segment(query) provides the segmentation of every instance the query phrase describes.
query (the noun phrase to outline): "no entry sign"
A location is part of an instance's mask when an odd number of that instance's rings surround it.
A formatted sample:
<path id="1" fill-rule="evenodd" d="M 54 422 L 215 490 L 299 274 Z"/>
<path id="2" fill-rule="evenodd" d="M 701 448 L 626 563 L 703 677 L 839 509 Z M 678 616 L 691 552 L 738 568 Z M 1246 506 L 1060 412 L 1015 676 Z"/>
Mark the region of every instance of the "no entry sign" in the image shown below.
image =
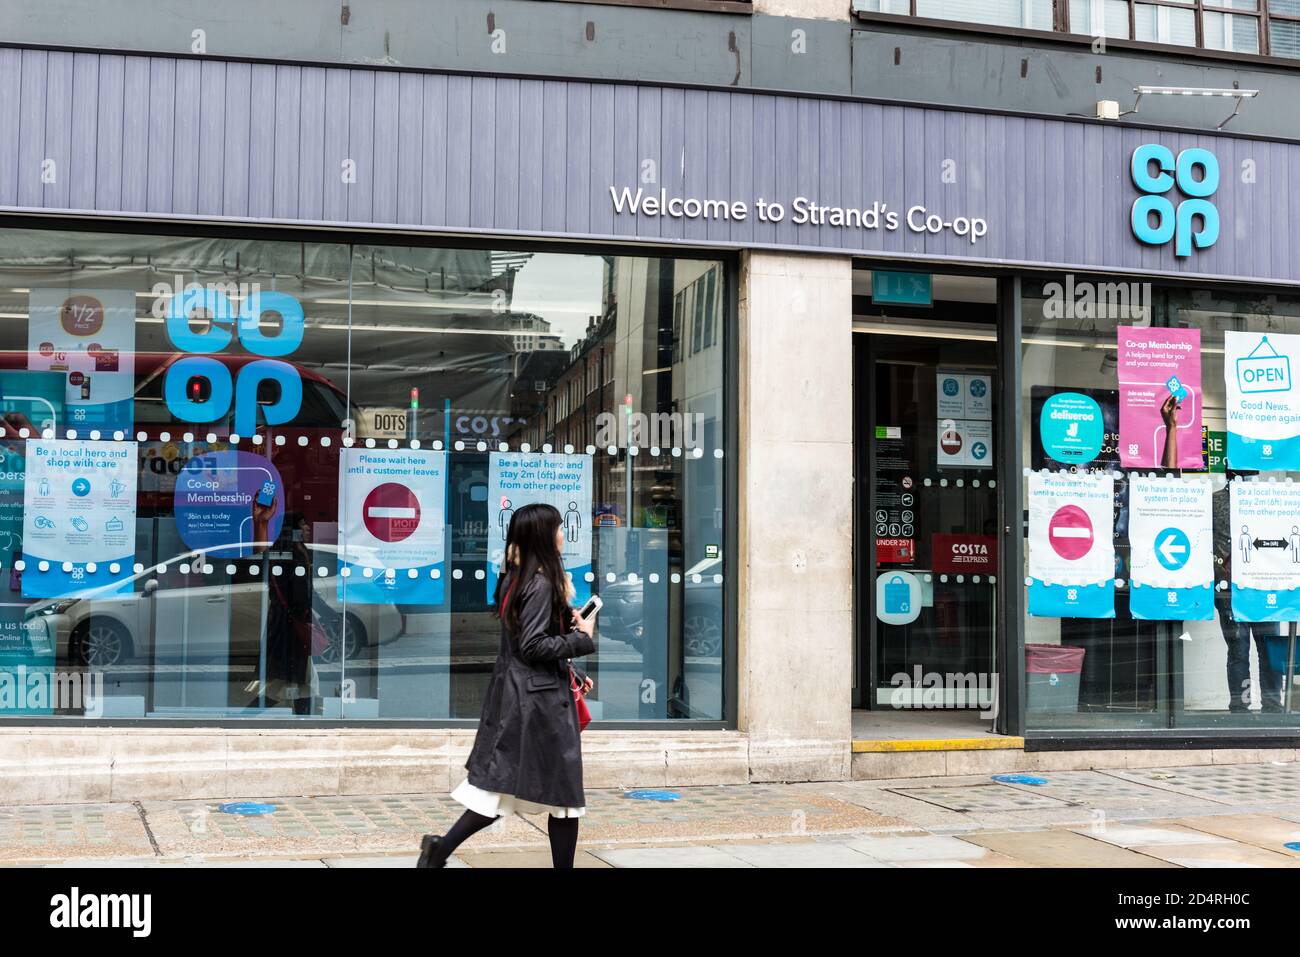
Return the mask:
<path id="1" fill-rule="evenodd" d="M 363 521 L 367 529 L 375 538 L 388 543 L 401 541 L 411 536 L 419 526 L 421 513 L 418 499 L 410 488 L 399 483 L 389 482 L 377 486 L 370 491 L 363 502 Z"/>
<path id="2" fill-rule="evenodd" d="M 1058 509 L 1053 515 L 1049 523 L 1048 538 L 1053 550 L 1064 559 L 1074 561 L 1084 557 L 1092 548 L 1094 537 L 1092 522 L 1084 509 L 1074 505 L 1067 505 Z"/>

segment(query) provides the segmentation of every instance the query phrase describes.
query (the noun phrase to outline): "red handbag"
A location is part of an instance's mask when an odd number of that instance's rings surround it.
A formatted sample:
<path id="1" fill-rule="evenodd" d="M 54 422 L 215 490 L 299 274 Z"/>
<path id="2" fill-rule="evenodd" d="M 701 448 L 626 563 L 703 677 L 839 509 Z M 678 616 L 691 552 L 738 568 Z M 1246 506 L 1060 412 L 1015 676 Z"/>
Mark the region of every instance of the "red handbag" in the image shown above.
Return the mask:
<path id="1" fill-rule="evenodd" d="M 584 695 L 578 682 L 572 664 L 570 667 L 571 689 L 573 693 L 579 722 L 580 732 L 591 722 L 591 714 Z"/>

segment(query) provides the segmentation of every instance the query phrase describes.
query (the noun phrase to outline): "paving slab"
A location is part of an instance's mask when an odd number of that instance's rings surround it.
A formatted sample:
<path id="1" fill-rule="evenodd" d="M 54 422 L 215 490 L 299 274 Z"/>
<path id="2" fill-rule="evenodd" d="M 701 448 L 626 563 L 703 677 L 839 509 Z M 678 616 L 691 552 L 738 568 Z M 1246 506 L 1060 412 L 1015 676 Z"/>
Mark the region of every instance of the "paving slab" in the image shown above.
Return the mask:
<path id="1" fill-rule="evenodd" d="M 1252 844 L 1264 849 L 1300 859 L 1300 851 L 1290 850 L 1285 847 L 1286 843 L 1300 842 L 1300 823 L 1273 816 L 1253 814 L 1237 814 L 1178 820 L 1177 824 L 1239 842 Z"/>
<path id="2" fill-rule="evenodd" d="M 801 790 L 782 785 L 745 785 L 737 786 L 686 787 L 666 789 L 679 796 L 673 801 L 636 800 L 619 791 L 587 791 L 587 812 L 580 827 L 580 841 L 585 844 L 625 843 L 651 837 L 660 840 L 705 841 L 735 837 L 796 837 L 807 834 L 844 832 L 874 828 L 901 826 L 904 822 L 812 790 Z M 546 815 L 529 815 L 529 820 L 544 838 Z"/>
<path id="3" fill-rule="evenodd" d="M 955 837 L 935 835 L 880 837 L 872 836 L 849 842 L 847 846 L 880 860 L 895 863 L 935 860 L 971 860 L 983 857 L 987 852 L 984 848 Z"/>
<path id="4" fill-rule="evenodd" d="M 597 849 L 590 852 L 613 867 L 626 868 L 737 868 L 752 867 L 749 863 L 721 849 L 706 845 L 699 846 L 605 849 Z"/>
<path id="5" fill-rule="evenodd" d="M 1242 867 L 1300 867 L 1300 861 L 1283 854 L 1268 851 L 1250 844 L 1224 842 L 1213 844 L 1196 843 L 1178 844 L 1165 843 L 1135 846 L 1132 850 L 1184 867 L 1215 867 L 1227 865 Z"/>
<path id="6" fill-rule="evenodd" d="M 155 856 L 144 822 L 133 804 L 111 803 L 104 804 L 44 805 L 0 807 L 0 860 L 47 861 L 53 862 L 129 858 L 143 859 Z"/>
<path id="7" fill-rule="evenodd" d="M 536 868 L 549 869 L 553 867 L 549 849 L 491 850 L 477 851 L 464 850 L 463 845 L 455 855 L 463 860 L 465 866 L 476 869 L 483 868 Z M 574 868 L 608 868 L 613 866 L 580 847 L 575 855 Z"/>
<path id="8" fill-rule="evenodd" d="M 1215 844 L 1226 844 L 1230 842 L 1213 834 L 1179 826 L 1132 826 L 1108 824 L 1094 828 L 1078 829 L 1074 832 L 1090 838 L 1120 847 L 1133 848 L 1140 845 L 1144 846 L 1166 844 L 1174 845 Z"/>
<path id="9" fill-rule="evenodd" d="M 124 858 L 67 860 L 39 865 L 47 868 L 71 868 L 110 869 L 153 868 L 163 866 L 161 859 L 156 858 Z"/>
<path id="10" fill-rule="evenodd" d="M 1029 865 L 1043 867 L 1115 867 L 1119 868 L 1170 867 L 1174 865 L 1067 830 L 1049 830 L 1045 831 L 1029 831 L 981 832 L 964 835 L 963 839 Z"/>
<path id="11" fill-rule="evenodd" d="M 444 834 L 465 808 L 445 795 L 404 795 L 385 797 L 260 798 L 256 800 L 277 806 L 272 814 L 246 816 L 219 812 L 220 801 L 145 802 L 145 816 L 161 853 L 167 857 L 261 855 L 307 858 L 341 857 L 352 853 L 417 852 L 421 836 L 427 833 Z M 478 847 L 545 843 L 546 835 L 521 817 L 509 815 L 470 838 Z"/>
<path id="12" fill-rule="evenodd" d="M 189 868 L 286 868 L 324 869 L 326 865 L 321 859 L 295 858 L 293 859 L 256 859 L 188 860 L 172 865 Z"/>
<path id="13" fill-rule="evenodd" d="M 771 843 L 767 844 L 731 843 L 725 845 L 725 851 L 756 867 L 771 868 L 876 868 L 893 866 L 856 849 L 855 845 L 848 843 Z"/>

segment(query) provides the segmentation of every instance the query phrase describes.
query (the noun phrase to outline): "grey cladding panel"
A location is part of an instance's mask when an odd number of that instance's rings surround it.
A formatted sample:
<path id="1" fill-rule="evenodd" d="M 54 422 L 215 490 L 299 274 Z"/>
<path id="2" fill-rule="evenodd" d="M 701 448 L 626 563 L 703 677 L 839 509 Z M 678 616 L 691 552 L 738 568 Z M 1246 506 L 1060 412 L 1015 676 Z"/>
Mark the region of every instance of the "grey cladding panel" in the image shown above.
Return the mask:
<path id="1" fill-rule="evenodd" d="M 1291 186 L 1300 183 L 1300 148 L 1293 144 L 1085 123 L 746 92 L 244 63 L 0 48 L 0 206 L 10 210 L 88 210 L 127 215 L 221 216 L 286 223 L 348 223 L 402 230 L 465 230 L 510 236 L 559 236 L 795 249 L 1300 283 L 1300 218 L 1290 212 Z M 1137 194 L 1127 171 L 1133 148 L 1147 142 L 1208 148 L 1219 158 L 1223 175 L 1215 199 L 1222 221 L 1219 242 L 1180 261 L 1168 247 L 1143 246 L 1131 236 L 1128 213 Z M 749 204 L 744 222 L 614 213 L 609 187 Z M 877 201 L 903 220 L 895 230 L 794 223 L 794 197 L 828 205 L 870 209 Z M 907 210 L 920 205 L 948 224 L 961 215 L 987 218 L 989 235 L 975 244 L 947 229 L 932 234 L 908 230 Z M 784 221 L 760 222 L 754 204 L 760 198 L 785 204 Z M 42 177 L 48 161 L 58 176 Z"/>

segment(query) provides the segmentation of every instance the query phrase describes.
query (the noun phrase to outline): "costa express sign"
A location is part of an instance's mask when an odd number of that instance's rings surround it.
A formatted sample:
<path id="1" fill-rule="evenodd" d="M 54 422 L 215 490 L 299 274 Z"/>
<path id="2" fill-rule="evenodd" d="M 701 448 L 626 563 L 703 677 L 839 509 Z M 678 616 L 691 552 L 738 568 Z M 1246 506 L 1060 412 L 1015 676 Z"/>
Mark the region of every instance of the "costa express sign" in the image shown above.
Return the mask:
<path id="1" fill-rule="evenodd" d="M 931 549 L 933 569 L 936 573 L 977 574 L 997 574 L 997 540 L 995 536 L 950 534 L 936 534 L 932 536 Z"/>

